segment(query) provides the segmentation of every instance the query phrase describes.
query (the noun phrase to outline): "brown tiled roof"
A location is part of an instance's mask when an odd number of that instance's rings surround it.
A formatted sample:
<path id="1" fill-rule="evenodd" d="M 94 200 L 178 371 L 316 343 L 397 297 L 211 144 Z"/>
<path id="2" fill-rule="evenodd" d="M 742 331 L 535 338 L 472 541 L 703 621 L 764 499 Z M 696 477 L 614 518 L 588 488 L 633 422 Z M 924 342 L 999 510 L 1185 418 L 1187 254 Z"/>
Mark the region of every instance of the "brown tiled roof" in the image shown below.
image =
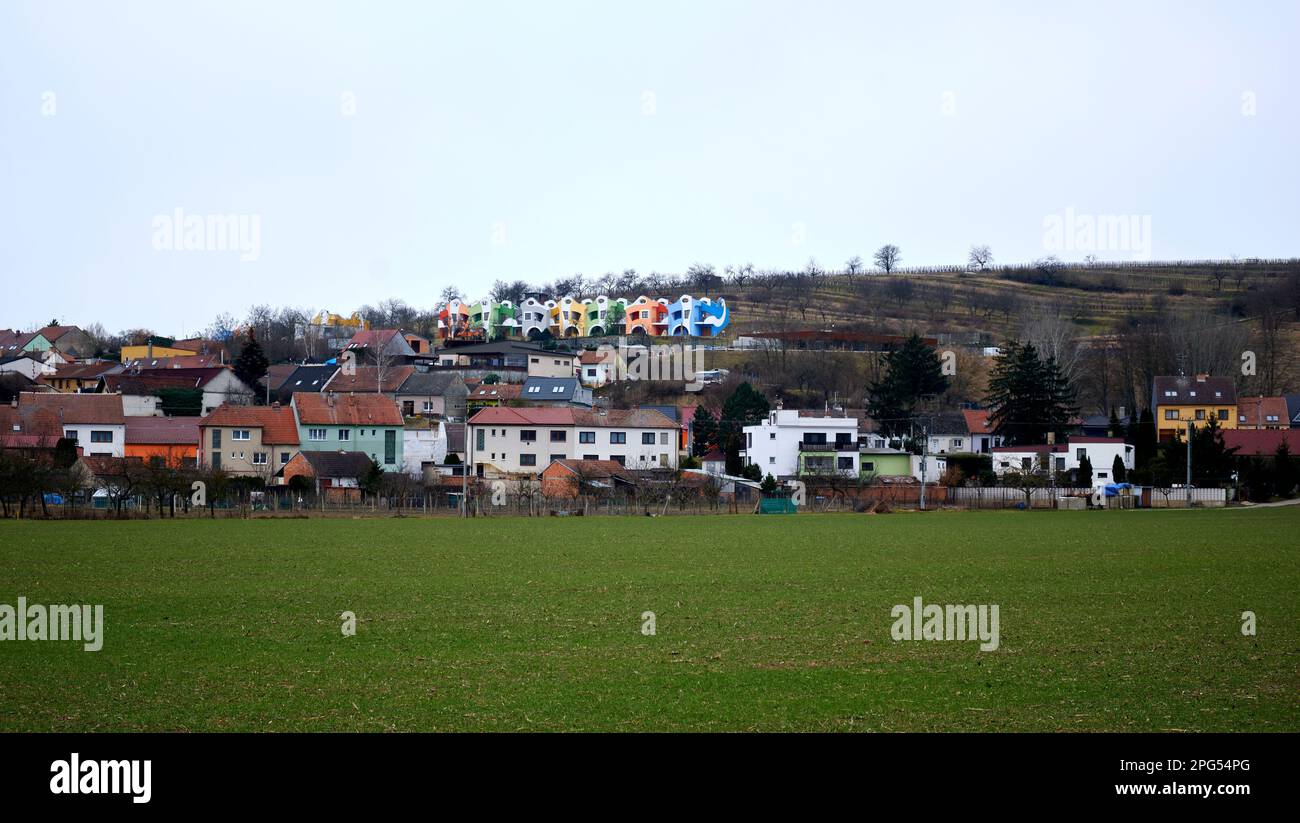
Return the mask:
<path id="1" fill-rule="evenodd" d="M 1230 405 L 1236 403 L 1235 383 L 1231 378 L 1200 375 L 1194 377 L 1178 376 L 1156 376 L 1153 381 L 1154 405 Z M 1173 392 L 1171 396 L 1166 396 L 1166 392 Z"/>
<path id="2" fill-rule="evenodd" d="M 677 429 L 679 426 L 661 412 L 648 409 L 633 409 L 627 410 L 611 409 L 603 412 L 582 410 L 573 410 L 574 424 L 586 426 L 644 428 L 668 428 Z"/>
<path id="3" fill-rule="evenodd" d="M 470 418 L 469 423 L 476 426 L 489 425 L 536 425 L 567 426 L 574 424 L 574 410 L 566 407 L 525 407 L 521 408 L 503 407 L 482 408 Z"/>
<path id="4" fill-rule="evenodd" d="M 349 451 L 304 451 L 299 453 L 302 459 L 310 465 L 314 476 L 329 478 L 362 478 L 369 472 L 372 462 L 371 458 L 363 452 Z"/>
<path id="5" fill-rule="evenodd" d="M 517 399 L 521 396 L 522 384 L 499 384 L 483 384 L 474 389 L 468 396 L 472 399 L 505 400 Z"/>
<path id="6" fill-rule="evenodd" d="M 219 427 L 262 428 L 262 443 L 270 445 L 297 445 L 299 441 L 293 410 L 286 406 L 247 406 L 224 403 L 201 421 L 201 428 Z"/>
<path id="7" fill-rule="evenodd" d="M 326 385 L 325 390 L 339 392 L 376 393 L 380 391 L 387 393 L 396 392 L 400 387 L 415 371 L 414 366 L 399 366 L 389 367 L 384 374 L 382 384 L 377 386 L 378 376 L 375 366 L 356 366 L 354 374 L 348 375 L 341 368 Z"/>
<path id="8" fill-rule="evenodd" d="M 130 368 L 142 370 L 159 370 L 164 369 L 221 367 L 223 365 L 221 356 L 212 354 L 206 355 L 191 355 L 168 357 L 139 358 L 128 361 L 126 365 Z"/>
<path id="9" fill-rule="evenodd" d="M 293 394 L 293 404 L 297 411 L 298 420 L 304 425 L 341 425 L 348 426 L 391 425 L 402 426 L 404 421 L 395 402 L 385 395 L 373 393 L 343 394 L 330 391 L 323 394 L 311 392 L 298 392 Z"/>
<path id="10" fill-rule="evenodd" d="M 44 379 L 94 379 L 119 367 L 119 363 L 104 361 L 100 362 L 80 363 L 72 363 L 56 365 L 54 375 L 47 375 Z"/>
<path id="11" fill-rule="evenodd" d="M 197 445 L 199 441 L 199 426 L 204 418 L 179 416 L 175 417 L 127 416 L 125 444 L 144 445 Z"/>
<path id="12" fill-rule="evenodd" d="M 78 330 L 79 327 L 72 325 L 52 325 L 40 329 L 39 333 L 46 338 L 49 342 L 53 343 L 68 332 Z"/>
<path id="13" fill-rule="evenodd" d="M 1285 396 L 1276 396 L 1268 397 L 1254 396 L 1238 398 L 1237 403 L 1238 425 L 1250 427 L 1272 426 L 1285 428 L 1289 426 L 1289 414 Z"/>
<path id="14" fill-rule="evenodd" d="M 547 469 L 558 466 L 586 479 L 594 479 L 617 478 L 631 482 L 633 477 L 624 466 L 613 460 L 588 460 L 564 459 L 552 462 Z"/>
<path id="15" fill-rule="evenodd" d="M 19 411 L 26 417 L 30 414 L 48 411 L 62 424 L 82 425 L 87 424 L 120 425 L 124 424 L 122 401 L 120 395 L 95 394 L 48 393 L 23 392 L 19 399 Z"/>

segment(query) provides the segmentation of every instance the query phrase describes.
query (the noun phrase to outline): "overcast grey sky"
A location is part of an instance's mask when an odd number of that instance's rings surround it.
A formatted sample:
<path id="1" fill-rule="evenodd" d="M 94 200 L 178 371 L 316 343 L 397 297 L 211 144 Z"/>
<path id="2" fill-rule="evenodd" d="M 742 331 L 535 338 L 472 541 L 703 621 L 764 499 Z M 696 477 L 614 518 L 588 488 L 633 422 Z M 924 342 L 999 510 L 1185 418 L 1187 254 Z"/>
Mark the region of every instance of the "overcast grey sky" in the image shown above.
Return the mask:
<path id="1" fill-rule="evenodd" d="M 428 307 L 448 283 L 477 298 L 495 278 L 543 280 L 612 270 L 681 271 L 693 262 L 801 268 L 811 256 L 828 268 L 893 241 L 908 265 L 964 262 L 970 244 L 989 243 L 999 261 L 1083 258 L 1090 246 L 1051 247 L 1044 225 L 1054 217 L 1119 216 L 1149 222 L 1149 240 L 1090 250 L 1102 259 L 1291 256 L 1297 254 L 1300 3 L 1176 2 L 871 3 L 829 2 L 484 3 L 154 2 L 3 0 L 0 20 L 0 327 L 25 327 L 50 320 L 183 334 L 262 302 L 346 312 L 391 296 Z M 203 234 L 191 249 L 166 237 L 179 208 L 183 217 L 243 216 L 245 251 Z"/>

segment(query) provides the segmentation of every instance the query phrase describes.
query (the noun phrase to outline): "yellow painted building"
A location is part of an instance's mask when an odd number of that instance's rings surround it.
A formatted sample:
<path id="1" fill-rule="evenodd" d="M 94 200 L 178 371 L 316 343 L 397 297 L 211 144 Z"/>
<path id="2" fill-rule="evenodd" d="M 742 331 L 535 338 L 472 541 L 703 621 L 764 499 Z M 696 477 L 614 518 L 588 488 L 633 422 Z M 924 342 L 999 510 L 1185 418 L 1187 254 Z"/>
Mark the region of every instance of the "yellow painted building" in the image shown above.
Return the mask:
<path id="1" fill-rule="evenodd" d="M 123 364 L 133 360 L 154 359 L 168 357 L 184 357 L 196 355 L 195 350 L 158 345 L 129 345 L 121 347 L 120 359 Z"/>
<path id="2" fill-rule="evenodd" d="M 1163 442 L 1186 432 L 1189 420 L 1195 428 L 1207 424 L 1213 418 L 1221 429 L 1235 429 L 1238 425 L 1237 402 L 1234 381 L 1227 377 L 1213 377 L 1203 374 L 1192 376 L 1159 376 L 1154 379 L 1152 402 L 1158 439 Z"/>

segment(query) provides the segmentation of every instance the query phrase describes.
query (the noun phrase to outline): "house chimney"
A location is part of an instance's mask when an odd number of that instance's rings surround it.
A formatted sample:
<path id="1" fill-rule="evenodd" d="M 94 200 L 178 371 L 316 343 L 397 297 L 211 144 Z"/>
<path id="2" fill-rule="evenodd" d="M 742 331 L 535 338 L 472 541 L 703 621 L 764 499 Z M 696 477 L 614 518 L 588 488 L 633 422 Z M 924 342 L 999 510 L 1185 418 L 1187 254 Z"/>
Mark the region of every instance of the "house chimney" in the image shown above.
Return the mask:
<path id="1" fill-rule="evenodd" d="M 1048 446 L 1055 445 L 1055 431 L 1049 431 L 1046 437 Z"/>

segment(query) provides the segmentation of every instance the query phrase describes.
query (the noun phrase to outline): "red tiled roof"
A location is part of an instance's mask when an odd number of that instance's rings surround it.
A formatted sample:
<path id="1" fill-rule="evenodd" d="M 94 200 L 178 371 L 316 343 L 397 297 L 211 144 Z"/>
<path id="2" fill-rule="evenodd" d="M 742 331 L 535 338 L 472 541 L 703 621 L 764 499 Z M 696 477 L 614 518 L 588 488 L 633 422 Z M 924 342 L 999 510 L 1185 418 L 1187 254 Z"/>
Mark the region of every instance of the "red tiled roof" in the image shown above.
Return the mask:
<path id="1" fill-rule="evenodd" d="M 1236 448 L 1236 456 L 1273 456 L 1281 443 L 1285 441 L 1292 456 L 1300 452 L 1300 435 L 1297 430 L 1281 429 L 1264 429 L 1256 430 L 1224 429 L 1222 433 L 1223 444 L 1228 448 Z"/>
<path id="2" fill-rule="evenodd" d="M 470 418 L 469 423 L 476 426 L 496 424 L 501 425 L 546 425 L 561 426 L 574 425 L 574 409 L 562 407 L 525 407 L 521 408 L 503 407 L 492 407 L 480 410 Z"/>
<path id="3" fill-rule="evenodd" d="M 962 414 L 965 419 L 968 433 L 973 435 L 978 434 L 992 434 L 993 431 L 989 424 L 989 417 L 990 413 L 988 410 L 968 409 L 963 409 Z"/>
<path id="4" fill-rule="evenodd" d="M 94 394 L 48 393 L 23 392 L 19 399 L 19 409 L 23 416 L 44 411 L 50 412 L 61 424 L 83 425 L 87 424 L 120 425 L 124 424 L 122 401 L 120 395 Z"/>
<path id="5" fill-rule="evenodd" d="M 378 382 L 378 374 L 375 366 L 357 366 L 353 375 L 345 374 L 341 368 L 324 387 L 325 391 L 363 393 L 396 392 L 400 387 L 415 371 L 414 366 L 400 366 L 390 367 L 384 372 L 382 384 Z"/>
<path id="6" fill-rule="evenodd" d="M 588 460 L 565 459 L 552 462 L 542 474 L 546 474 L 559 467 L 587 479 L 601 479 L 614 477 L 630 481 L 633 477 L 622 464 L 612 460 Z"/>
<path id="7" fill-rule="evenodd" d="M 1284 428 L 1289 426 L 1289 416 L 1286 398 L 1282 396 L 1263 397 L 1259 396 L 1237 398 L 1238 425 L 1243 426 L 1279 426 Z"/>
<path id="8" fill-rule="evenodd" d="M 200 428 L 222 427 L 255 428 L 262 428 L 262 440 L 265 445 L 297 445 L 299 441 L 293 410 L 286 406 L 247 406 L 224 403 L 201 421 Z"/>
<path id="9" fill-rule="evenodd" d="M 403 426 L 404 420 L 395 402 L 386 395 L 374 393 L 352 394 L 297 392 L 293 394 L 293 404 L 296 409 L 298 420 L 305 425 L 336 425 L 351 426 L 390 425 Z"/>
<path id="10" fill-rule="evenodd" d="M 1071 436 L 1066 439 L 1071 444 L 1079 443 L 1084 444 L 1121 444 L 1125 442 L 1123 438 L 1086 436 Z"/>

